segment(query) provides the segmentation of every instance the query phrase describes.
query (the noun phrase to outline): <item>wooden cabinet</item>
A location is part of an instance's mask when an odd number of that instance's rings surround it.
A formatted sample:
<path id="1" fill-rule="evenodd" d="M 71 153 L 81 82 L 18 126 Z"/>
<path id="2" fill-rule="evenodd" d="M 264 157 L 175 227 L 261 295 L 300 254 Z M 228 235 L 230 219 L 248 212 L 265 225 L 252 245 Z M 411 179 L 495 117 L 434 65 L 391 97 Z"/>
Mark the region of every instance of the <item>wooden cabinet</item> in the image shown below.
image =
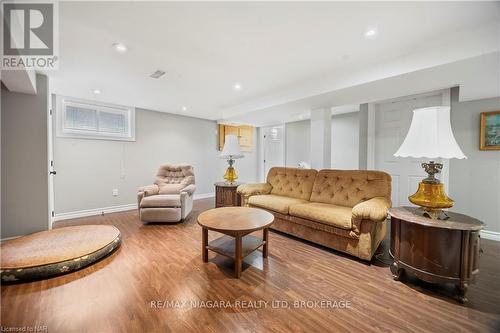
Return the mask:
<path id="1" fill-rule="evenodd" d="M 219 148 L 220 152 L 223 149 L 226 135 L 236 135 L 238 138 L 241 150 L 244 151 L 251 151 L 253 148 L 253 132 L 254 128 L 251 126 L 241 125 L 243 126 L 235 126 L 229 125 L 219 124 Z"/>
<path id="2" fill-rule="evenodd" d="M 447 212 L 449 218 L 445 220 L 433 220 L 423 216 L 417 207 L 399 207 L 388 210 L 391 217 L 391 240 L 390 253 L 394 260 L 391 269 L 395 280 L 399 280 L 403 272 L 407 272 L 426 282 L 435 283 L 452 283 L 456 285 L 458 300 L 462 303 L 466 301 L 465 295 L 468 287 L 474 280 L 479 271 L 480 239 L 479 233 L 483 223 L 471 217 L 462 214 Z"/>
<path id="3" fill-rule="evenodd" d="M 216 208 L 219 207 L 224 207 L 241 206 L 241 200 L 240 196 L 237 192 L 237 187 L 242 183 L 228 184 L 222 182 L 214 183 L 215 187 L 215 191 L 216 197 L 215 204 Z"/>

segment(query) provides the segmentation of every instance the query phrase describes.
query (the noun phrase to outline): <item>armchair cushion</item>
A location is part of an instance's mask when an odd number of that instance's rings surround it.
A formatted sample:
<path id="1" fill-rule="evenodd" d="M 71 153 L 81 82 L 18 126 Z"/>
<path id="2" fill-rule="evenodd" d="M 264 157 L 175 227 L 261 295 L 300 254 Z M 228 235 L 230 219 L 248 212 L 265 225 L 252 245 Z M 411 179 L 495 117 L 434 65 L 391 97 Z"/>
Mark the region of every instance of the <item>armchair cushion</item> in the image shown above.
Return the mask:
<path id="1" fill-rule="evenodd" d="M 181 200 L 180 195 L 172 195 L 160 194 L 158 195 L 148 196 L 143 198 L 140 203 L 140 208 L 144 208 L 165 207 L 181 207 Z"/>
<path id="2" fill-rule="evenodd" d="M 159 194 L 179 194 L 184 187 L 184 185 L 178 184 L 163 184 L 159 186 Z"/>
<path id="3" fill-rule="evenodd" d="M 157 173 L 155 182 L 159 187 L 161 191 L 165 192 L 175 188 L 179 190 L 191 184 L 195 184 L 195 180 L 193 167 L 189 165 L 184 164 L 176 165 L 168 164 L 161 165 Z"/>
<path id="4" fill-rule="evenodd" d="M 253 195 L 268 194 L 272 191 L 272 186 L 268 183 L 255 183 L 253 184 L 245 184 L 238 186 L 237 191 L 237 193 L 241 194 L 246 197 L 249 197 Z"/>

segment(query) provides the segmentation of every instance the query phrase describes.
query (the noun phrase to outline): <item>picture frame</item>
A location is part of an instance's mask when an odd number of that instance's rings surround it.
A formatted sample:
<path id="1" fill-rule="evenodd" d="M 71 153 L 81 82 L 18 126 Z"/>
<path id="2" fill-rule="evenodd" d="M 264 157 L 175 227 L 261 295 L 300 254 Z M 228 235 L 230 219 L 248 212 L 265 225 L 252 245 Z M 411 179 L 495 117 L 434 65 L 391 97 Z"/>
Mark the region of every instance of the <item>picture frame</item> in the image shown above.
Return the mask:
<path id="1" fill-rule="evenodd" d="M 500 110 L 499 111 L 485 112 L 480 113 L 480 150 L 500 150 Z"/>

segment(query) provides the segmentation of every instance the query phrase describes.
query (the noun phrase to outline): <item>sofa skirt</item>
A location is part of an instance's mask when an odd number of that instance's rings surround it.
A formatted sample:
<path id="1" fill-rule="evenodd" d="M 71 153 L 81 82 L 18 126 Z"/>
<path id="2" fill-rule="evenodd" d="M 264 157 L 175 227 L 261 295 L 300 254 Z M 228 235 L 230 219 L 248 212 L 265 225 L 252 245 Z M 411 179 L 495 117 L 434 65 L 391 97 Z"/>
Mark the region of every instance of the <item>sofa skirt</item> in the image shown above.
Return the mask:
<path id="1" fill-rule="evenodd" d="M 353 237 L 351 231 L 337 228 L 327 225 L 323 229 L 319 227 L 323 224 L 317 222 L 269 211 L 275 216 L 275 220 L 270 229 L 277 230 L 312 242 L 359 258 L 363 260 L 370 261 L 386 234 L 387 230 L 387 221 L 379 222 L 374 222 L 370 220 L 363 220 L 361 223 L 360 234 Z"/>

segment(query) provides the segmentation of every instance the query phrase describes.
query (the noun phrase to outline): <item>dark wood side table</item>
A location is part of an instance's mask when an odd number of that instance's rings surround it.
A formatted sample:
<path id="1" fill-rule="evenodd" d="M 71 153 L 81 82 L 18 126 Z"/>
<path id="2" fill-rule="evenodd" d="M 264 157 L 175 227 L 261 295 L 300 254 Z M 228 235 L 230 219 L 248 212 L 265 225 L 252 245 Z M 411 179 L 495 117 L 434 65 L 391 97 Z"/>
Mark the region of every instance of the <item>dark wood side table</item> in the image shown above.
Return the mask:
<path id="1" fill-rule="evenodd" d="M 241 199 L 239 194 L 237 194 L 237 187 L 243 183 L 228 184 L 224 182 L 218 182 L 214 184 L 215 186 L 215 198 L 216 196 L 215 205 L 216 208 L 221 207 L 232 207 L 241 206 Z"/>
<path id="2" fill-rule="evenodd" d="M 445 220 L 434 220 L 423 216 L 419 208 L 409 207 L 399 207 L 388 210 L 391 218 L 391 239 L 390 254 L 394 260 L 391 270 L 395 280 L 399 280 L 403 272 L 408 272 L 422 280 L 432 283 L 452 283 L 456 285 L 458 301 L 462 303 L 467 301 L 465 295 L 468 287 L 474 280 L 479 270 L 480 238 L 479 233 L 484 224 L 477 219 L 461 214 L 450 212 L 445 213 L 450 217 Z"/>

